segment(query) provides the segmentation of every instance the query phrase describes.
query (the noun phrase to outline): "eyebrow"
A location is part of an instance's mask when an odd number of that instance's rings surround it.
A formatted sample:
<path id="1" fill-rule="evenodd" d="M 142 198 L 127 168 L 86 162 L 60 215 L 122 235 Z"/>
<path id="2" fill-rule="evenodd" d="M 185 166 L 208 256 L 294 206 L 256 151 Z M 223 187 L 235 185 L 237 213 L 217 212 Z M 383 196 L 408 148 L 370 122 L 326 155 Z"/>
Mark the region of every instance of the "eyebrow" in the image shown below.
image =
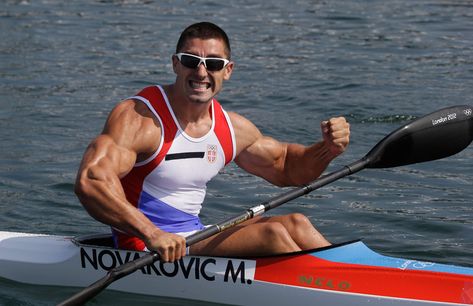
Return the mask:
<path id="1" fill-rule="evenodd" d="M 211 54 L 206 57 L 222 58 L 225 58 L 225 55 L 222 56 L 222 55 Z"/>
<path id="2" fill-rule="evenodd" d="M 219 58 L 226 59 L 225 55 L 221 56 L 223 55 L 213 54 L 208 54 L 208 55 L 204 57 L 209 58 Z M 201 56 L 192 52 L 182 51 L 180 52 L 185 53 L 201 57 Z"/>

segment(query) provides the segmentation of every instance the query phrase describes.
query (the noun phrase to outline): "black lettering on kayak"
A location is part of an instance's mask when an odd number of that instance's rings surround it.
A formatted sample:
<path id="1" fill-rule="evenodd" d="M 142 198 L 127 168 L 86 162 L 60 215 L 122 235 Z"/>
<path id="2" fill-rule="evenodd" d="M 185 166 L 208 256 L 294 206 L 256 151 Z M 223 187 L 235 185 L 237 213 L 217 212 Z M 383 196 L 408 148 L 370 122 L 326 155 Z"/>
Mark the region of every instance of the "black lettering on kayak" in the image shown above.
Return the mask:
<path id="1" fill-rule="evenodd" d="M 187 265 L 187 267 L 184 263 L 184 261 L 182 257 L 179 261 L 179 263 L 180 267 L 185 279 L 188 279 L 193 265 L 196 259 L 195 257 L 191 257 Z"/>
<path id="2" fill-rule="evenodd" d="M 80 249 L 80 255 L 81 265 L 83 269 L 88 268 L 89 264 L 93 269 L 98 270 L 100 266 L 100 268 L 107 271 L 116 267 L 124 264 L 132 260 L 135 260 L 140 257 L 139 253 L 135 252 L 126 252 L 124 258 L 119 251 L 114 251 L 106 249 L 102 250 L 92 249 L 80 248 Z M 141 270 L 145 275 L 151 273 L 145 269 L 145 267 L 142 267 Z"/>
<path id="3" fill-rule="evenodd" d="M 116 267 L 117 263 L 117 260 L 112 251 L 108 250 L 104 250 L 98 253 L 98 261 L 101 268 L 107 271 Z"/>
<path id="4" fill-rule="evenodd" d="M 195 273 L 195 279 L 199 279 L 199 277 L 200 279 L 199 274 L 200 258 L 196 258 Z"/>
<path id="5" fill-rule="evenodd" d="M 91 266 L 96 270 L 98 270 L 97 254 L 96 249 L 92 249 L 92 257 L 90 257 L 86 250 L 83 248 L 81 248 L 80 251 L 81 264 L 82 268 L 86 269 L 86 261 L 85 261 L 86 259 Z"/>
<path id="6" fill-rule="evenodd" d="M 145 266 L 139 269 L 145 275 L 154 275 L 160 277 L 172 278 L 181 275 L 186 279 L 193 278 L 197 280 L 201 279 L 212 282 L 216 281 L 217 277 L 214 273 L 215 268 L 211 268 L 217 266 L 217 260 L 214 258 L 186 257 L 171 263 L 157 262 Z M 84 248 L 80 247 L 80 255 L 81 267 L 85 269 L 103 270 L 108 271 L 126 263 L 140 258 L 141 253 L 130 251 L 121 251 L 110 249 L 104 249 Z M 224 273 L 224 282 L 231 282 L 235 283 L 240 282 L 243 284 L 251 284 L 252 280 L 246 279 L 245 270 L 245 261 L 228 260 Z"/>
<path id="7" fill-rule="evenodd" d="M 154 271 L 155 275 L 160 276 L 161 276 L 161 274 L 157 267 L 156 268 L 155 263 L 152 264 L 148 265 L 147 264 L 147 268 L 146 272 L 143 272 L 143 270 L 142 270 L 143 274 L 146 274 L 151 275 L 151 272 Z"/>
<path id="8" fill-rule="evenodd" d="M 123 265 L 123 264 L 128 262 L 130 261 L 131 253 L 132 252 L 127 252 L 124 261 L 121 257 L 120 252 L 116 250 L 115 253 L 117 260 L 119 265 Z"/>
<path id="9" fill-rule="evenodd" d="M 204 261 L 201 266 L 200 271 L 203 278 L 209 281 L 213 281 L 215 280 L 215 276 L 211 276 L 207 275 L 206 270 L 205 272 L 206 267 L 209 263 L 216 264 L 216 260 L 212 258 L 211 258 L 204 260 Z"/>
<path id="10" fill-rule="evenodd" d="M 245 283 L 245 263 L 244 261 L 240 261 L 240 263 L 236 271 L 233 265 L 233 261 L 229 260 L 227 264 L 226 270 L 224 276 L 224 282 L 228 282 L 230 276 L 234 284 L 235 283 L 236 283 L 238 279 L 239 279 L 241 283 Z"/>
<path id="11" fill-rule="evenodd" d="M 179 266 L 177 261 L 175 261 L 171 263 L 160 262 L 159 265 L 161 271 L 164 276 L 169 277 L 173 277 L 177 275 L 179 271 Z M 172 269 L 172 271 L 170 268 L 170 272 L 166 270 L 166 267 L 170 267 L 171 265 Z"/>

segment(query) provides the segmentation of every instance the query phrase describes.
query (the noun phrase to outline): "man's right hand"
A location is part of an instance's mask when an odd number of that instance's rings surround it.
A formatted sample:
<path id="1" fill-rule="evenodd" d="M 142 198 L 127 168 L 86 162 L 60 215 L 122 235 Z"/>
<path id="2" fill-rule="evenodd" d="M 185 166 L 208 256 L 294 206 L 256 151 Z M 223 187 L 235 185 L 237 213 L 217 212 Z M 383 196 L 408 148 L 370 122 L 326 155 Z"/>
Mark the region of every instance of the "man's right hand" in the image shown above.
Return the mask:
<path id="1" fill-rule="evenodd" d="M 150 251 L 156 251 L 160 256 L 160 260 L 164 262 L 173 262 L 178 260 L 182 257 L 186 255 L 186 241 L 184 237 L 171 233 L 166 232 L 156 229 L 149 238 L 145 240 L 145 244 Z"/>

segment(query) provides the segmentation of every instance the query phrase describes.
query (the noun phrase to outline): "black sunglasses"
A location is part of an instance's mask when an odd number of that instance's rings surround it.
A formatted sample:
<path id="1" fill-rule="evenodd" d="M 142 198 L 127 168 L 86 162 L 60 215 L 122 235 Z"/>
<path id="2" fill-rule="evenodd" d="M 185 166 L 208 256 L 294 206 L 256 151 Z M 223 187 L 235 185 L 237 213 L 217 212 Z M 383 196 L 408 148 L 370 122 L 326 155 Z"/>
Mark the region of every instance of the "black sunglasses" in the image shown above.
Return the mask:
<path id="1" fill-rule="evenodd" d="M 197 56 L 192 54 L 184 53 L 178 53 L 174 55 L 176 55 L 179 60 L 181 64 L 190 69 L 195 69 L 199 67 L 202 62 L 205 68 L 209 71 L 219 71 L 223 69 L 230 61 L 226 59 L 222 58 L 202 57 Z"/>

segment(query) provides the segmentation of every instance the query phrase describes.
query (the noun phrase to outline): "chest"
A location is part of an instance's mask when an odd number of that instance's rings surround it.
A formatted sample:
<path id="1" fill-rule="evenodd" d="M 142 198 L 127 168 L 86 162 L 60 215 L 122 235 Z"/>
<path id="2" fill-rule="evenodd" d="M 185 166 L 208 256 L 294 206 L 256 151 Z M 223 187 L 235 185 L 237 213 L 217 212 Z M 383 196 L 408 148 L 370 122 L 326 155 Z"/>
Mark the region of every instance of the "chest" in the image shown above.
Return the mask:
<path id="1" fill-rule="evenodd" d="M 171 189 L 182 188 L 205 188 L 207 182 L 215 176 L 225 166 L 225 155 L 223 150 L 219 143 L 218 139 L 214 133 L 209 133 L 204 139 L 190 139 L 184 134 L 178 134 L 174 139 L 165 157 L 158 166 L 150 174 L 147 179 L 152 181 L 162 187 Z"/>

